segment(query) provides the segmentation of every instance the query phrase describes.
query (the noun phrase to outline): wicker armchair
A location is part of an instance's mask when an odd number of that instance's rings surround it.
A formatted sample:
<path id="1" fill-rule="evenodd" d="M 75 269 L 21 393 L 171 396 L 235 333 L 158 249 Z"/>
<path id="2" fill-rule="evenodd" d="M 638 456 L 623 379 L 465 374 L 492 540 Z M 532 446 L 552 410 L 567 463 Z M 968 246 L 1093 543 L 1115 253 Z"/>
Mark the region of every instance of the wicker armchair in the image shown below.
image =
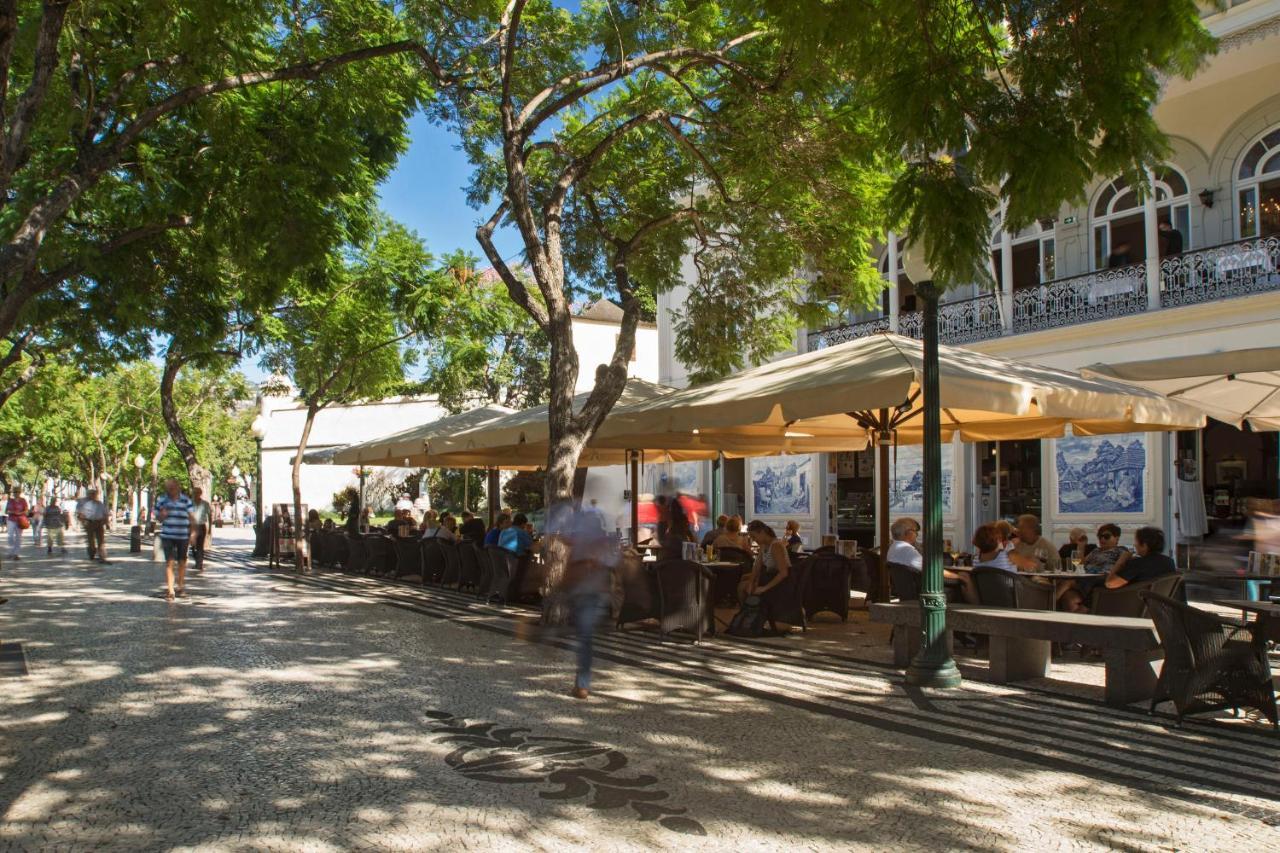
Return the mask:
<path id="1" fill-rule="evenodd" d="M 1145 591 L 1141 595 L 1153 620 L 1164 650 L 1164 661 L 1151 703 L 1151 712 L 1160 701 L 1172 700 L 1179 724 L 1186 714 L 1231 708 L 1236 713 L 1241 706 L 1256 708 L 1280 730 L 1272 677 L 1264 647 L 1254 641 L 1248 627 L 1228 631 L 1226 625 L 1213 615 L 1157 593 Z"/>
<path id="2" fill-rule="evenodd" d="M 1139 618 L 1148 616 L 1147 605 L 1140 595 L 1146 591 L 1184 602 L 1185 596 L 1181 590 L 1183 578 L 1175 573 L 1154 579 L 1133 583 L 1114 589 L 1108 589 L 1102 585 L 1095 589 L 1089 603 L 1089 611 L 1095 615 L 1135 617 Z"/>
<path id="3" fill-rule="evenodd" d="M 1016 590 L 1016 576 L 1012 573 L 998 568 L 980 566 L 973 569 L 972 575 L 981 605 L 990 607 L 1011 608 L 1017 607 Z"/>
<path id="4" fill-rule="evenodd" d="M 676 631 L 684 631 L 694 634 L 697 641 L 701 641 L 708 622 L 710 585 L 711 577 L 709 571 L 694 561 L 668 559 L 657 562 L 652 570 L 657 582 L 659 609 L 659 631 L 664 635 Z"/>
<path id="5" fill-rule="evenodd" d="M 806 617 L 811 618 L 819 612 L 826 611 L 834 613 L 845 623 L 848 619 L 853 561 L 841 555 L 833 553 L 816 554 L 805 561 L 807 574 L 803 604 Z"/>
<path id="6" fill-rule="evenodd" d="M 344 566 L 347 571 L 361 574 L 365 573 L 368 560 L 368 552 L 363 535 L 348 535 L 347 539 L 348 549 L 347 559 Z"/>
<path id="7" fill-rule="evenodd" d="M 420 547 L 423 570 L 422 579 L 424 585 L 428 583 L 439 583 L 443 577 L 446 569 L 445 557 L 440 544 L 434 537 L 430 539 L 420 540 Z"/>
<path id="8" fill-rule="evenodd" d="M 464 541 L 457 546 L 460 560 L 460 572 L 458 586 L 459 590 L 466 588 L 477 589 L 482 575 L 482 564 L 488 559 L 481 546 L 473 542 Z"/>
<path id="9" fill-rule="evenodd" d="M 623 559 L 616 570 L 616 583 L 620 587 L 621 601 L 617 608 L 616 626 L 620 631 L 624 624 L 659 617 L 659 595 L 656 578 L 653 572 L 648 569 L 649 564 L 644 563 L 637 559 Z"/>
<path id="10" fill-rule="evenodd" d="M 1054 610 L 1056 588 L 1054 584 L 1038 582 L 1030 578 L 1019 575 L 1014 578 L 1015 605 L 1018 609 L 1039 610 Z"/>
<path id="11" fill-rule="evenodd" d="M 505 603 L 512 576 L 508 556 L 513 556 L 509 550 L 498 545 L 485 546 L 485 551 L 491 571 L 486 575 L 482 575 L 482 582 L 477 593 L 482 597 L 488 599 L 498 599 Z"/>
<path id="12" fill-rule="evenodd" d="M 461 561 L 459 553 L 460 546 L 451 541 L 442 539 L 438 544 L 444 560 L 444 570 L 440 578 L 440 584 L 447 587 L 458 585 L 461 572 Z"/>
<path id="13" fill-rule="evenodd" d="M 802 560 L 792 566 L 785 579 L 762 596 L 765 618 L 774 634 L 781 633 L 777 626 L 778 622 L 798 627 L 807 632 L 807 623 L 804 602 L 808 586 L 808 576 L 810 560 Z"/>
<path id="14" fill-rule="evenodd" d="M 394 544 L 397 561 L 396 574 L 397 578 L 421 580 L 423 569 L 422 555 L 418 540 L 414 538 L 396 538 Z"/>

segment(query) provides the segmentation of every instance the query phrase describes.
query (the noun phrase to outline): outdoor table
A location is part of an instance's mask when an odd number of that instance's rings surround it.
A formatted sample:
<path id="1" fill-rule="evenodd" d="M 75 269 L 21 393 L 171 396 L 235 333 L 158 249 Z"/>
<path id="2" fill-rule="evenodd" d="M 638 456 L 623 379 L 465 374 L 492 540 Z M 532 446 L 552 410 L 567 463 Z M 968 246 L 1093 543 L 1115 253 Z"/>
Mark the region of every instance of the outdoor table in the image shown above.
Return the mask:
<path id="1" fill-rule="evenodd" d="M 1266 642 L 1273 629 L 1271 620 L 1280 621 L 1280 604 L 1269 602 L 1254 601 L 1241 599 L 1214 600 L 1217 605 L 1239 610 L 1246 614 L 1253 613 L 1256 617 L 1251 625 L 1253 641 L 1259 648 L 1265 649 Z"/>

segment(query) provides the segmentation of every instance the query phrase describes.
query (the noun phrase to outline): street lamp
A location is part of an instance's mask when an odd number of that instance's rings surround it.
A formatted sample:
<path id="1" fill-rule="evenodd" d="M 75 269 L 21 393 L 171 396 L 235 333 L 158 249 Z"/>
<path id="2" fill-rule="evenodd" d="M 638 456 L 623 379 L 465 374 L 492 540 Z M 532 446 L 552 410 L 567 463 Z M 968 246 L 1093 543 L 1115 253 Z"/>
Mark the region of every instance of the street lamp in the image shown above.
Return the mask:
<path id="1" fill-rule="evenodd" d="M 920 599 L 922 637 L 920 650 L 906 672 L 907 682 L 915 686 L 934 687 L 954 687 L 960 684 L 961 676 L 950 654 L 946 641 L 946 607 L 942 559 L 941 416 L 938 348 L 938 307 L 942 289 L 932 281 L 932 272 L 924 256 L 924 245 L 913 241 L 904 259 L 904 270 L 914 283 L 915 291 L 922 303 L 923 361 L 921 389 L 923 416 L 922 448 L 923 466 L 923 566 Z"/>
<path id="2" fill-rule="evenodd" d="M 258 414 L 251 423 L 250 430 L 255 440 L 257 449 L 256 458 L 256 469 L 254 478 L 255 492 L 255 530 L 260 529 L 263 522 L 262 489 L 262 445 L 266 430 L 266 420 L 263 414 Z"/>

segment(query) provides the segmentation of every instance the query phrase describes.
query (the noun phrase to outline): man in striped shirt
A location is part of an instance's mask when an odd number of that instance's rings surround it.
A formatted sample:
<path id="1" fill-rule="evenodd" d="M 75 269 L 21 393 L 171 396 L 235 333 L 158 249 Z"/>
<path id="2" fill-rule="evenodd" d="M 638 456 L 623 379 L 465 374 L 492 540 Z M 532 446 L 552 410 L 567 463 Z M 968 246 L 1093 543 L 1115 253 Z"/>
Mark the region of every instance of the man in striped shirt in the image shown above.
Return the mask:
<path id="1" fill-rule="evenodd" d="M 166 563 L 167 598 L 171 601 L 177 596 L 185 596 L 185 576 L 188 550 L 191 538 L 190 516 L 194 505 L 192 500 L 182 493 L 177 479 L 170 478 L 165 481 L 165 494 L 155 502 L 155 516 L 161 525 L 159 534 Z M 175 572 L 177 577 L 177 585 L 175 590 Z"/>

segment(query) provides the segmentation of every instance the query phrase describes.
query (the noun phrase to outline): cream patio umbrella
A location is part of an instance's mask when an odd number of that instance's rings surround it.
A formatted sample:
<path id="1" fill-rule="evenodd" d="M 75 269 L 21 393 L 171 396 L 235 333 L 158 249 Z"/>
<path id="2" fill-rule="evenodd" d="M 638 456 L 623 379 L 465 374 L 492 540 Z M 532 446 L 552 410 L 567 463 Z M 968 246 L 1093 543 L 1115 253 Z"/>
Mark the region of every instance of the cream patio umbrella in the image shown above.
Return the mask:
<path id="1" fill-rule="evenodd" d="M 888 505 L 888 453 L 891 443 L 921 443 L 923 360 L 922 342 L 895 334 L 883 333 L 765 364 L 725 379 L 614 409 L 592 443 L 630 443 L 664 434 L 674 437 L 696 435 L 705 442 L 744 436 L 790 437 L 792 441 L 834 445 L 842 438 L 849 442 L 842 449 L 859 449 L 872 440 L 880 445 L 879 503 Z M 941 427 L 944 442 L 957 433 L 966 441 L 1045 438 L 1062 436 L 1069 424 L 1077 435 L 1197 428 L 1205 422 L 1202 412 L 1152 391 L 1045 366 L 1023 363 L 953 347 L 939 346 Z M 888 542 L 888 513 L 881 513 L 879 540 Z M 882 546 L 881 595 L 888 591 Z"/>
<path id="2" fill-rule="evenodd" d="M 397 467 L 455 467 L 434 464 L 429 448 L 433 440 L 475 427 L 513 413 L 513 409 L 495 405 L 486 405 L 469 411 L 446 417 L 377 438 L 336 448 L 327 448 L 309 452 L 303 455 L 303 463 L 314 464 L 362 465 Z"/>
<path id="3" fill-rule="evenodd" d="M 1210 416 L 1241 428 L 1247 423 L 1253 430 L 1280 430 L 1280 347 L 1264 347 L 1119 363 L 1095 364 L 1083 369 L 1085 375 L 1118 380 L 1160 393 L 1198 408 Z"/>

